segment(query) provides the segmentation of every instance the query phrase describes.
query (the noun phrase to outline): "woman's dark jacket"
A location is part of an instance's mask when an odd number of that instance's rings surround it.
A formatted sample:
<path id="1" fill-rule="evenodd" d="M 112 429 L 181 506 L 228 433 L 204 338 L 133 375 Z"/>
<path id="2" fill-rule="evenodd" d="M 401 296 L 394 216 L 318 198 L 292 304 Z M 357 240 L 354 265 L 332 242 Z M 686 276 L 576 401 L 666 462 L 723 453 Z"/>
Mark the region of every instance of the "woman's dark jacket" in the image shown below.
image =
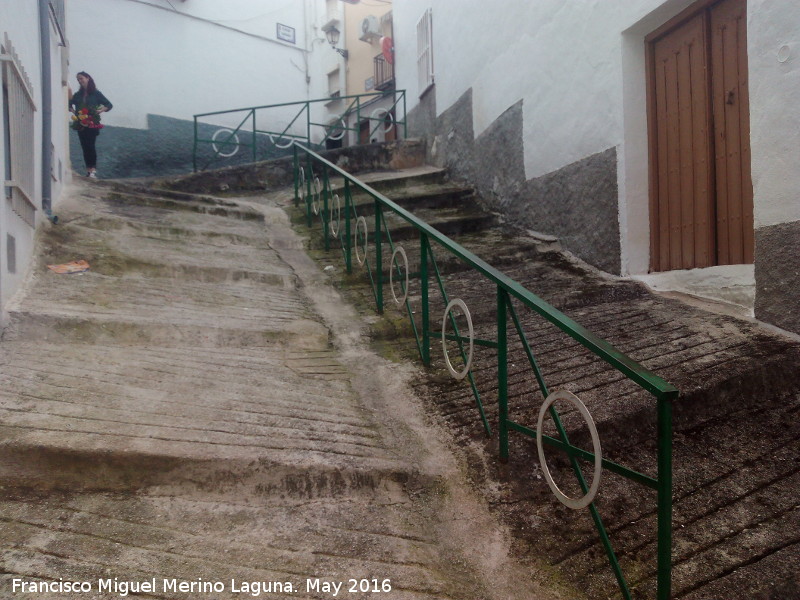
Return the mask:
<path id="1" fill-rule="evenodd" d="M 98 90 L 96 90 L 88 94 L 84 100 L 84 89 L 79 89 L 72 97 L 69 103 L 69 107 L 75 107 L 76 110 L 86 107 L 96 107 L 100 105 L 105 106 L 107 111 L 111 110 L 113 107 L 112 103 Z"/>

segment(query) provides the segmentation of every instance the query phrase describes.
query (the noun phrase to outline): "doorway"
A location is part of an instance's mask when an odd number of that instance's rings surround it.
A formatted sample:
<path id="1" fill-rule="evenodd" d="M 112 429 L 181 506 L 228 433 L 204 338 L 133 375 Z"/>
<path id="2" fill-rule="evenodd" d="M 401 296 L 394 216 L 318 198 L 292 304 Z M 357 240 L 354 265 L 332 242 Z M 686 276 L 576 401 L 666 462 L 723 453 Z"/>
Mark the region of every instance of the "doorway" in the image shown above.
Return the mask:
<path id="1" fill-rule="evenodd" d="M 704 1 L 692 7 L 646 37 L 648 94 L 648 124 L 650 176 L 651 271 L 699 268 L 720 265 L 752 263 L 754 246 L 752 184 L 750 174 L 749 117 L 746 39 L 746 0 L 722 0 L 715 2 Z"/>
<path id="2" fill-rule="evenodd" d="M 366 144 L 370 143 L 370 122 L 367 118 L 367 120 L 362 120 L 359 124 L 359 144 Z"/>

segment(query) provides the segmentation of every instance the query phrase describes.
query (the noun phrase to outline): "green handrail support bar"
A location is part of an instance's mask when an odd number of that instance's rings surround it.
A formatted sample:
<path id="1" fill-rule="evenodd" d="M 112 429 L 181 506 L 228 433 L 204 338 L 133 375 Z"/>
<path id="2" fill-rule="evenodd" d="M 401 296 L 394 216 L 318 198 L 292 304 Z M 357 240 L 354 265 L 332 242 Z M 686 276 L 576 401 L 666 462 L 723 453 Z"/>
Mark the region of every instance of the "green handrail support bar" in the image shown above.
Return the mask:
<path id="1" fill-rule="evenodd" d="M 194 171 L 205 170 L 215 162 L 235 156 L 240 148 L 250 148 L 249 158 L 254 162 L 290 153 L 289 149 L 296 141 L 322 150 L 328 140 L 339 141 L 350 131 L 358 134 L 361 121 L 376 122 L 375 128 L 371 129 L 370 138 L 382 123 L 386 127 L 387 119 L 393 123 L 390 127 L 402 128 L 401 139 L 407 138 L 406 99 L 404 90 L 393 90 L 343 96 L 334 98 L 328 97 L 304 101 L 273 104 L 194 114 L 192 161 Z M 312 106 L 326 105 L 332 120 L 325 123 L 314 121 L 312 113 Z M 341 112 L 336 113 L 330 107 L 341 101 L 349 101 L 349 105 Z M 235 127 L 220 124 L 231 118 L 238 119 L 243 113 L 243 117 Z M 379 104 L 372 114 L 362 116 L 363 108 Z M 257 123 L 271 123 L 266 129 L 259 129 Z M 207 131 L 216 130 L 213 135 L 202 133 L 201 128 Z M 352 116 L 355 120 L 351 126 L 347 124 Z M 206 157 L 204 165 L 200 166 L 202 156 Z M 402 115 L 397 114 L 402 102 Z M 304 126 L 297 122 L 304 117 Z M 322 134 L 316 134 L 318 128 L 322 130 Z M 244 126 L 249 122 L 249 130 Z M 294 117 L 285 116 L 287 112 Z"/>
<path id="2" fill-rule="evenodd" d="M 420 247 L 421 251 L 420 266 L 421 303 L 422 305 L 422 333 L 423 337 L 422 350 L 422 358 L 423 364 L 427 367 L 431 365 L 430 346 L 430 323 L 429 300 L 428 273 L 428 255 L 430 247 L 427 235 L 421 232 L 420 239 Z"/>
<path id="3" fill-rule="evenodd" d="M 330 236 L 330 176 L 343 179 L 345 212 L 344 235 L 334 235 L 339 238 L 348 274 L 352 272 L 352 246 L 358 246 L 359 223 L 366 223 L 353 200 L 354 193 L 366 194 L 374 208 L 374 224 L 375 270 L 365 253 L 364 263 L 379 313 L 383 311 L 383 283 L 390 280 L 384 277 L 383 248 L 384 238 L 393 253 L 388 269 L 400 277 L 402 270 L 394 261 L 396 248 L 386 222 L 386 213 L 392 213 L 412 226 L 419 235 L 420 263 L 416 274 L 405 264 L 408 277 L 417 276 L 420 284 L 421 322 L 418 328 L 408 297 L 406 285 L 401 281 L 407 311 L 423 365 L 431 365 L 430 276 L 434 276 L 446 306 L 450 302 L 431 245 L 436 244 L 493 284 L 496 290 L 496 340 L 476 340 L 472 334 L 466 338 L 459 330 L 451 310 L 446 316 L 454 332 L 443 337 L 455 342 L 466 365 L 465 342 L 497 350 L 497 389 L 500 461 L 507 461 L 509 454 L 508 436 L 512 432 L 539 439 L 542 443 L 566 453 L 577 482 L 585 495 L 590 491 L 578 461 L 596 462 L 604 469 L 657 492 L 657 600 L 669 600 L 671 595 L 672 541 L 672 405 L 680 395 L 677 389 L 568 317 L 515 281 L 365 183 L 333 164 L 308 147 L 294 143 L 295 205 L 298 206 L 304 188 L 309 228 L 313 226 L 310 196 L 314 168 L 324 176 L 323 236 Z M 651 477 L 571 444 L 532 348 L 527 338 L 515 306 L 515 302 L 546 320 L 655 398 L 657 423 L 657 476 Z M 547 412 L 555 425 L 558 437 L 552 437 L 515 421 L 510 413 L 508 390 L 509 331 L 517 334 L 542 396 L 550 401 Z M 586 498 L 582 505 L 588 508 L 623 598 L 629 600 L 631 592 L 593 498 Z M 490 433 L 472 369 L 461 375 L 468 378 L 485 428 Z M 365 246 L 370 238 L 368 230 L 364 236 Z M 360 113 L 360 99 L 356 99 L 356 110 Z"/>
<path id="4" fill-rule="evenodd" d="M 482 401 L 471 369 L 470 368 L 467 375 L 476 405 L 487 436 L 491 436 L 491 428 L 486 417 Z M 434 272 L 445 306 L 449 305 L 450 299 L 445 289 L 444 283 L 433 253 L 429 248 L 428 257 L 434 268 Z M 453 328 L 461 357 L 465 364 L 468 360 L 466 352 L 464 350 L 462 339 L 455 319 L 450 312 L 447 316 L 450 323 Z"/>

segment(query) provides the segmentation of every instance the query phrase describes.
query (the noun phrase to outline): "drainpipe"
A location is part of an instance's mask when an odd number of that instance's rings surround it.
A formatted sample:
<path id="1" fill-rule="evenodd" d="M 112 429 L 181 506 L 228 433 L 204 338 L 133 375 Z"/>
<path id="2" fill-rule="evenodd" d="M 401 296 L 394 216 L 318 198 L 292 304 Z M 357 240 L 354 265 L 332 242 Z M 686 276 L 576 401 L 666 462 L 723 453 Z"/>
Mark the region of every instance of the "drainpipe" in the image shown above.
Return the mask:
<path id="1" fill-rule="evenodd" d="M 49 0 L 39 0 L 39 16 L 41 55 L 41 82 L 42 96 L 41 103 L 42 125 L 42 178 L 41 182 L 42 208 L 45 214 L 53 223 L 57 223 L 57 217 L 52 214 L 52 183 L 51 179 L 52 163 L 51 149 L 52 145 L 52 99 L 51 76 L 50 35 L 49 10 Z"/>

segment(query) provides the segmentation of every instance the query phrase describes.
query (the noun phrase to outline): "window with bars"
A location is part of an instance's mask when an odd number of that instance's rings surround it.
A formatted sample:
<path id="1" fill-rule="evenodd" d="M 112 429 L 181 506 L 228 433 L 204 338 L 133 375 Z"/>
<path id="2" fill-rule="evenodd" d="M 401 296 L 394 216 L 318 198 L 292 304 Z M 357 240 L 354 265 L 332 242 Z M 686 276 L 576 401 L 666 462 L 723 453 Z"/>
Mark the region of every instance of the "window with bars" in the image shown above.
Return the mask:
<path id="1" fill-rule="evenodd" d="M 337 98 L 342 95 L 341 91 L 340 72 L 338 68 L 328 73 L 328 94 L 330 98 Z"/>
<path id="2" fill-rule="evenodd" d="M 417 24 L 418 61 L 417 59 L 418 71 L 419 94 L 422 95 L 434 82 L 432 46 L 432 9 L 428 8 L 425 12 Z"/>
<path id="3" fill-rule="evenodd" d="M 65 13 L 64 0 L 50 0 L 49 3 L 50 15 L 60 38 L 59 45 L 66 46 L 65 23 Z"/>
<path id="4" fill-rule="evenodd" d="M 3 108 L 2 112 L 6 134 L 4 141 L 6 161 L 4 167 L 6 198 L 11 201 L 13 211 L 26 223 L 32 227 L 35 225 L 35 206 L 33 196 L 35 187 L 34 120 L 35 107 L 31 83 L 6 33 L 0 50 L 0 64 L 2 68 Z"/>

